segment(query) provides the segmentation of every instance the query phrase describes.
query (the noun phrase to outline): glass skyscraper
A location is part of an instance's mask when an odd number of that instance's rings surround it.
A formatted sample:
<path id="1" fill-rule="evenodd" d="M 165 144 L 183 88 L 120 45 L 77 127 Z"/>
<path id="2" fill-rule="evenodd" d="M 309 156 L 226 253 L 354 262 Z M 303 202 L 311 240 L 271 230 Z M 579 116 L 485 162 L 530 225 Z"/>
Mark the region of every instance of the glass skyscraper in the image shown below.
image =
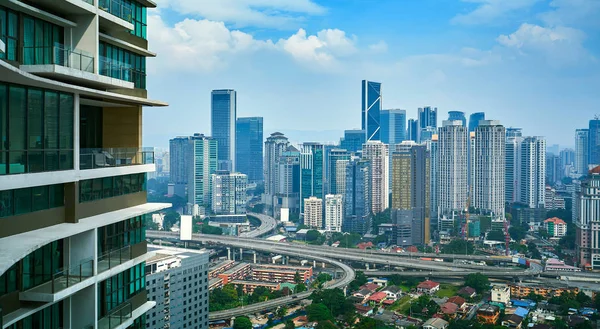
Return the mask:
<path id="1" fill-rule="evenodd" d="M 364 130 L 354 129 L 356 130 L 345 130 L 343 139 L 340 142 L 340 147 L 350 152 L 357 152 L 362 150 L 362 144 L 364 144 L 366 140 L 366 134 Z"/>
<path id="2" fill-rule="evenodd" d="M 449 117 L 448 120 L 451 121 L 461 121 L 466 128 L 467 125 L 467 121 L 465 115 L 465 113 L 461 111 L 449 111 L 448 113 Z"/>
<path id="3" fill-rule="evenodd" d="M 588 138 L 588 149 L 589 147 L 588 156 L 589 156 L 588 160 L 588 164 L 593 165 L 600 165 L 600 119 L 594 119 L 589 121 Z"/>
<path id="4" fill-rule="evenodd" d="M 408 120 L 407 129 L 407 139 L 410 140 L 417 142 L 418 138 L 418 121 L 414 119 L 410 119 Z"/>
<path id="5" fill-rule="evenodd" d="M 485 113 L 483 112 L 474 112 L 476 113 L 472 113 L 469 118 L 469 132 L 474 132 L 475 130 L 479 125 L 479 121 L 484 120 L 485 120 Z"/>
<path id="6" fill-rule="evenodd" d="M 236 171 L 247 175 L 249 182 L 257 182 L 263 180 L 263 117 L 246 117 L 237 119 L 236 128 Z"/>
<path id="7" fill-rule="evenodd" d="M 381 111 L 381 125 L 380 136 L 382 142 L 391 145 L 400 143 L 406 139 L 406 111 L 398 109 L 390 109 Z"/>
<path id="8" fill-rule="evenodd" d="M 236 114 L 237 103 L 236 90 L 225 89 L 223 90 L 213 90 L 211 94 L 211 129 L 212 137 L 218 142 L 218 154 L 219 168 L 232 171 L 236 171 L 235 160 L 236 138 L 236 122 L 237 112 Z"/>
<path id="9" fill-rule="evenodd" d="M 324 189 L 323 185 L 324 181 L 324 149 L 322 144 L 318 143 L 303 143 L 300 156 L 301 168 L 301 182 L 300 189 L 301 197 L 300 202 L 301 208 L 301 212 L 303 212 L 303 200 L 308 198 L 314 196 L 320 199 L 324 199 Z"/>
<path id="10" fill-rule="evenodd" d="M 365 138 L 367 141 L 374 140 L 380 140 L 380 113 L 382 108 L 381 95 L 381 83 L 362 80 L 362 128 L 365 132 Z"/>

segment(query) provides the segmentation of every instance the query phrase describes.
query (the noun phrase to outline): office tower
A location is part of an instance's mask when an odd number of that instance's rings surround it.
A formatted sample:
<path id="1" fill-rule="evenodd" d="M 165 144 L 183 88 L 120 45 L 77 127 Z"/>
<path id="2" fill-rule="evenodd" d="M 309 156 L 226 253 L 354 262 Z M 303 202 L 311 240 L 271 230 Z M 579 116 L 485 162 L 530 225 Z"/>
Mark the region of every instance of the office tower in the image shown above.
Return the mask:
<path id="1" fill-rule="evenodd" d="M 264 185 L 263 203 L 265 203 L 268 211 L 272 213 L 274 200 L 273 199 L 277 190 L 278 182 L 278 176 L 277 172 L 278 162 L 282 154 L 287 148 L 289 144 L 288 138 L 279 132 L 275 132 L 268 137 L 264 144 L 264 161 L 263 163 L 265 184 Z"/>
<path id="2" fill-rule="evenodd" d="M 300 152 L 294 147 L 289 145 L 279 158 L 277 162 L 277 184 L 274 197 L 274 216 L 279 217 L 282 208 L 289 209 L 290 213 L 299 214 L 300 210 L 300 171 Z"/>
<path id="3" fill-rule="evenodd" d="M 146 288 L 148 299 L 156 302 L 156 306 L 146 315 L 146 328 L 154 329 L 173 328 L 208 328 L 208 285 L 209 253 L 205 251 L 170 247 L 160 247 L 151 245 L 148 249 L 156 253 L 154 257 L 147 261 L 145 270 L 146 276 Z"/>
<path id="4" fill-rule="evenodd" d="M 475 178 L 475 132 L 468 132 L 468 176 L 469 196 L 472 200 Z"/>
<path id="5" fill-rule="evenodd" d="M 595 166 L 600 165 L 600 121 L 599 117 L 589 121 L 588 138 L 588 165 Z"/>
<path id="6" fill-rule="evenodd" d="M 461 121 L 463 126 L 467 127 L 467 121 L 465 115 L 465 113 L 461 111 L 449 111 L 448 114 L 448 121 Z"/>
<path id="7" fill-rule="evenodd" d="M 371 181 L 370 183 L 372 192 L 371 201 L 371 212 L 376 215 L 389 207 L 389 172 L 388 167 L 389 163 L 388 154 L 388 146 L 379 141 L 369 141 L 363 145 L 363 151 L 362 155 L 363 159 L 370 161 L 371 171 L 370 177 Z"/>
<path id="8" fill-rule="evenodd" d="M 323 196 L 330 193 L 330 179 L 332 179 L 331 166 L 330 159 L 335 150 L 339 149 L 339 145 L 334 144 L 330 143 L 324 143 L 323 146 Z"/>
<path id="9" fill-rule="evenodd" d="M 392 179 L 392 208 L 396 209 L 413 211 L 413 219 L 412 226 L 413 230 L 412 241 L 415 244 L 425 244 L 429 243 L 429 226 L 431 200 L 430 189 L 430 155 L 425 145 L 418 145 L 411 141 L 406 141 L 397 145 L 396 150 L 393 154 Z"/>
<path id="10" fill-rule="evenodd" d="M 526 137 L 521 144 L 521 154 L 520 158 L 521 162 L 521 166 L 519 183 L 520 193 L 520 202 L 527 205 L 531 208 L 543 208 L 545 204 L 546 156 L 546 140 L 542 137 Z"/>
<path id="11" fill-rule="evenodd" d="M 335 182 L 335 188 L 332 188 L 332 191 L 334 191 L 338 194 L 344 194 L 346 190 L 346 173 L 348 164 L 352 156 L 350 156 L 349 159 L 345 160 L 337 160 L 335 164 L 336 177 Z"/>
<path id="12" fill-rule="evenodd" d="M 474 132 L 477 127 L 479 126 L 479 122 L 482 120 L 485 120 L 485 113 L 483 112 L 474 112 L 476 113 L 472 113 L 469 118 L 469 127 L 468 131 L 470 132 Z"/>
<path id="13" fill-rule="evenodd" d="M 546 183 L 550 185 L 554 185 L 562 180 L 564 176 L 564 170 L 561 164 L 561 160 L 559 155 L 554 154 L 550 153 L 546 153 Z"/>
<path id="14" fill-rule="evenodd" d="M 106 328 L 118 313 L 128 320 L 120 326 L 138 329 L 146 327 L 146 313 L 157 303 L 148 300 L 145 285 L 144 262 L 152 256 L 146 249 L 144 216 L 171 205 L 147 203 L 146 175 L 155 171 L 153 148 L 142 148 L 143 107 L 155 107 L 168 105 L 147 97 L 146 57 L 155 55 L 146 48 L 146 6 L 155 7 L 151 1 L 118 3 L 109 12 L 105 7 L 64 0 L 47 1 L 0 1 L 0 219 L 0 328 Z M 114 254 L 121 254 L 127 261 L 115 260 Z"/>
<path id="15" fill-rule="evenodd" d="M 356 129 L 352 130 L 344 130 L 344 136 L 340 142 L 340 148 L 355 153 L 362 150 L 362 146 L 366 141 L 365 137 L 366 135 L 365 130 Z"/>
<path id="16" fill-rule="evenodd" d="M 430 226 L 436 227 L 438 215 L 438 199 L 439 195 L 438 188 L 438 165 L 439 149 L 438 151 L 439 143 L 439 135 L 434 135 L 431 140 L 426 142 L 425 144 L 430 155 L 430 172 L 429 177 L 431 205 L 430 206 Z"/>
<path id="17" fill-rule="evenodd" d="M 475 131 L 475 160 L 474 158 L 475 171 L 474 192 L 472 200 L 472 206 L 484 213 L 492 215 L 493 219 L 504 220 L 505 194 L 505 147 L 506 135 L 505 128 L 496 120 L 481 120 Z"/>
<path id="18" fill-rule="evenodd" d="M 439 217 L 443 216 L 452 217 L 452 214 L 462 212 L 466 207 L 468 194 L 467 177 L 467 130 L 460 121 L 444 121 L 443 126 L 439 128 L 438 143 L 438 157 L 437 161 L 438 177 L 437 189 L 438 193 L 437 201 L 439 209 Z"/>
<path id="19" fill-rule="evenodd" d="M 600 209 L 600 167 L 595 167 L 590 171 L 586 178 L 581 182 L 581 191 L 576 193 L 576 200 L 575 207 L 577 216 L 575 221 L 577 230 L 576 237 L 576 245 L 578 261 L 580 267 L 594 270 L 600 269 L 600 241 L 597 236 L 600 236 L 600 212 L 597 210 Z"/>
<path id="20" fill-rule="evenodd" d="M 588 171 L 589 157 L 589 129 L 577 129 L 575 136 L 575 157 L 574 161 L 575 169 L 578 175 L 586 175 Z"/>
<path id="21" fill-rule="evenodd" d="M 248 175 L 249 182 L 255 183 L 263 180 L 263 117 L 245 117 L 243 118 L 238 118 L 236 122 L 236 171 Z"/>
<path id="22" fill-rule="evenodd" d="M 362 128 L 365 132 L 365 141 L 380 140 L 380 114 L 382 106 L 381 83 L 364 80 L 362 80 Z"/>
<path id="23" fill-rule="evenodd" d="M 333 195 L 328 193 L 325 198 L 325 230 L 333 232 L 341 232 L 343 223 L 343 210 L 344 206 L 343 201 L 343 196 L 340 194 Z"/>
<path id="24" fill-rule="evenodd" d="M 236 90 L 225 89 L 223 90 L 213 90 L 211 93 L 211 131 L 212 137 L 218 142 L 219 169 L 224 170 L 236 171 L 236 165 L 235 161 L 236 151 L 236 131 L 237 103 Z"/>
<path id="25" fill-rule="evenodd" d="M 437 108 L 428 107 L 418 108 L 418 138 L 417 142 L 422 142 L 421 138 L 423 130 L 432 131 L 436 131 L 437 125 Z M 427 133 L 426 134 L 427 137 Z"/>
<path id="26" fill-rule="evenodd" d="M 248 182 L 248 176 L 240 173 L 231 173 L 228 171 L 217 171 L 211 175 L 212 193 L 212 197 L 211 208 L 213 213 L 219 215 L 228 215 L 245 214 L 247 198 L 246 194 Z"/>
<path id="27" fill-rule="evenodd" d="M 407 133 L 406 135 L 408 140 L 411 140 L 417 142 L 418 138 L 419 131 L 418 126 L 418 121 L 414 119 L 408 119 L 407 128 Z"/>
<path id="28" fill-rule="evenodd" d="M 346 190 L 344 196 L 344 211 L 343 232 L 349 232 L 363 234 L 370 232 L 371 228 L 371 174 L 371 165 L 369 161 L 361 159 L 358 157 L 353 157 L 348 162 L 346 169 Z"/>
<path id="29" fill-rule="evenodd" d="M 386 144 L 392 145 L 400 143 L 406 139 L 406 129 L 407 131 L 406 122 L 406 111 L 399 109 L 390 109 L 386 110 L 381 110 L 381 129 L 380 131 L 381 141 Z"/>
<path id="30" fill-rule="evenodd" d="M 521 146 L 523 139 L 520 128 L 507 128 L 505 147 L 505 201 L 511 203 L 520 201 L 520 186 L 519 182 L 521 178 L 521 168 L 523 167 L 521 161 Z"/>
<path id="31" fill-rule="evenodd" d="M 560 150 L 560 148 L 559 144 L 553 144 L 551 145 L 547 145 L 547 153 L 551 153 L 555 155 L 558 155 Z"/>
<path id="32" fill-rule="evenodd" d="M 190 138 L 191 150 L 191 156 L 192 166 L 191 164 L 188 180 L 188 206 L 192 207 L 196 205 L 205 207 L 209 207 L 211 203 L 211 199 L 212 186 L 211 175 L 217 171 L 218 159 L 218 143 L 215 139 L 199 134 L 195 134 Z"/>
<path id="33" fill-rule="evenodd" d="M 436 135 L 437 133 L 437 128 L 433 127 L 427 127 L 420 130 L 419 142 L 424 143 L 432 139 L 433 135 Z"/>
<path id="34" fill-rule="evenodd" d="M 322 229 L 323 219 L 323 200 L 317 197 L 311 196 L 311 197 L 304 199 L 304 225 L 305 225 L 311 228 L 318 229 Z"/>
<path id="35" fill-rule="evenodd" d="M 345 170 L 341 172 L 338 172 L 337 167 L 338 161 L 349 160 L 352 154 L 346 150 L 342 149 L 334 149 L 329 152 L 329 157 L 327 162 L 329 170 L 328 171 L 328 176 L 327 180 L 328 184 L 328 190 L 329 194 L 343 194 L 344 189 L 340 190 L 338 189 L 339 185 L 338 181 L 345 181 Z M 341 176 L 338 175 L 341 173 Z"/>
<path id="36" fill-rule="evenodd" d="M 322 144 L 318 143 L 311 143 L 302 143 L 300 160 L 301 166 L 301 182 L 300 189 L 301 199 L 306 199 L 313 196 L 323 200 L 324 194 L 324 149 Z M 303 212 L 303 208 L 301 208 L 301 212 Z"/>
<path id="37" fill-rule="evenodd" d="M 416 227 L 420 229 L 420 226 L 414 223 L 416 217 L 412 209 L 391 209 L 391 220 L 394 225 L 395 235 L 393 239 L 396 245 L 401 246 L 411 246 L 415 244 L 412 237 L 418 235 L 414 232 Z"/>
<path id="38" fill-rule="evenodd" d="M 575 159 L 575 150 L 570 148 L 566 148 L 562 150 L 561 150 L 559 154 L 561 163 L 561 165 L 563 168 L 570 165 L 574 165 Z"/>
<path id="39" fill-rule="evenodd" d="M 186 196 L 186 187 L 189 175 L 189 171 L 191 166 L 192 161 L 190 160 L 191 154 L 190 141 L 190 137 L 177 137 L 169 141 L 170 167 L 170 176 L 169 182 L 174 185 L 174 189 L 175 195 L 185 198 Z"/>

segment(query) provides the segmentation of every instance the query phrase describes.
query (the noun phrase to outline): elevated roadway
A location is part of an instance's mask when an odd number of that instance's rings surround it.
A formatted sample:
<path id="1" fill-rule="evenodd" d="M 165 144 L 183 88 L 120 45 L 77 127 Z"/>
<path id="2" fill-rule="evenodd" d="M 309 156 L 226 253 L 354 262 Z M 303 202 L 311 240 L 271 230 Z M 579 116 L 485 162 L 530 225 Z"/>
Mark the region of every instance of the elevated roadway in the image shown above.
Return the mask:
<path id="1" fill-rule="evenodd" d="M 251 231 L 240 234 L 241 237 L 254 238 L 260 237 L 267 234 L 272 232 L 276 228 L 278 224 L 276 219 L 272 217 L 257 213 L 249 213 L 246 215 L 257 218 L 261 223 L 259 227 Z"/>

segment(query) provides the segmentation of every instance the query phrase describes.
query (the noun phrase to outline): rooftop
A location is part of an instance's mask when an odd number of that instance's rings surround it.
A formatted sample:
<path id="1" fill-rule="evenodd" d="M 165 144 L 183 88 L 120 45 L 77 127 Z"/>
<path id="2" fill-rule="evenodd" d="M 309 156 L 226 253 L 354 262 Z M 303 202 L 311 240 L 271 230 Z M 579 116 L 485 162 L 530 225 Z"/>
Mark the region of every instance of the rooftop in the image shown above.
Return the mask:
<path id="1" fill-rule="evenodd" d="M 417 287 L 417 288 L 426 289 L 431 289 L 436 287 L 440 285 L 439 283 L 430 280 L 426 280 L 426 281 L 420 283 Z"/>

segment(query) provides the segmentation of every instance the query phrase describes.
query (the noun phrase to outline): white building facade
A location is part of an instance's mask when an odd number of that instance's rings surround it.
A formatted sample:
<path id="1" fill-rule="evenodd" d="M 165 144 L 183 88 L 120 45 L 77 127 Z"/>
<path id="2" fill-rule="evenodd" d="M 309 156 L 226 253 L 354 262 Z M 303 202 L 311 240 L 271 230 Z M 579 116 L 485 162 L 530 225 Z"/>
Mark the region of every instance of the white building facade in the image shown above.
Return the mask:
<path id="1" fill-rule="evenodd" d="M 497 120 L 482 120 L 476 129 L 475 134 L 475 157 L 474 161 L 475 169 L 475 174 L 474 191 L 472 201 L 472 205 L 484 213 L 491 214 L 494 219 L 504 219 L 505 206 L 505 128 Z"/>
<path id="2" fill-rule="evenodd" d="M 304 200 L 304 225 L 305 225 L 311 228 L 317 229 L 321 229 L 323 224 L 323 200 L 319 198 L 313 197 L 308 198 Z"/>
<path id="3" fill-rule="evenodd" d="M 467 128 L 463 126 L 462 121 L 444 121 L 442 127 L 439 128 L 438 140 L 437 169 L 437 203 L 439 210 L 439 217 L 443 216 L 452 217 L 453 213 L 463 211 L 466 207 L 468 195 L 468 156 L 467 149 L 468 145 L 467 140 L 468 135 Z"/>
<path id="4" fill-rule="evenodd" d="M 379 141 L 369 141 L 363 145 L 363 151 L 362 158 L 367 160 L 370 162 L 371 176 L 371 189 L 372 193 L 371 202 L 371 212 L 375 214 L 379 213 L 388 208 L 389 202 L 389 162 L 388 145 L 385 144 Z"/>
<path id="5" fill-rule="evenodd" d="M 344 206 L 343 201 L 343 196 L 338 194 L 335 195 L 329 194 L 325 196 L 325 230 L 333 232 L 341 232 L 342 230 L 343 220 L 344 216 L 343 211 Z"/>

